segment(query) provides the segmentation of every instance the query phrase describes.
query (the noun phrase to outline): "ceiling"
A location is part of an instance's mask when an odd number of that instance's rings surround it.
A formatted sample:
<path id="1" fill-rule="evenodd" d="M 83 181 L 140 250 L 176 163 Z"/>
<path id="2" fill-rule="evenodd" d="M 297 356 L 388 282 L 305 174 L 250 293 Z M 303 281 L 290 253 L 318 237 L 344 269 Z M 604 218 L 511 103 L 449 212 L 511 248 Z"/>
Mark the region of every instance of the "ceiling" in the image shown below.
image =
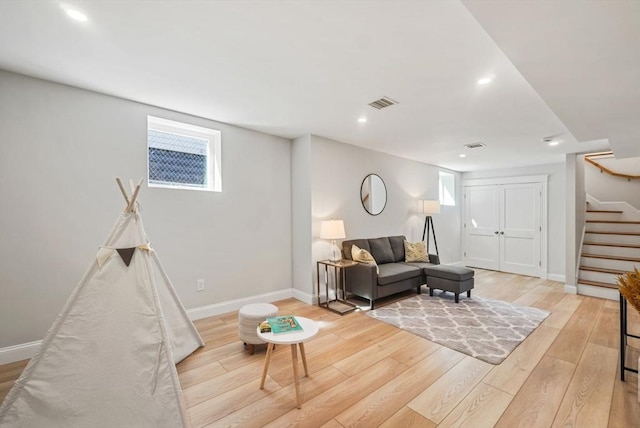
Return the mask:
<path id="1" fill-rule="evenodd" d="M 312 134 L 460 171 L 467 171 L 563 162 L 566 154 L 612 148 L 618 157 L 640 156 L 640 2 L 620 0 L 596 1 L 387 1 L 91 1 L 0 1 L 0 64 L 1 68 L 289 138 Z M 386 95 L 399 104 L 378 111 L 367 104 Z M 69 19 L 62 9 L 74 6 L 89 17 L 85 23 Z M 561 143 L 551 148 L 542 140 L 552 136 Z M 483 142 L 487 147 L 466 150 L 465 144 Z M 493 75 L 493 82 L 479 86 L 478 79 Z M 356 121 L 366 116 L 366 124 Z"/>

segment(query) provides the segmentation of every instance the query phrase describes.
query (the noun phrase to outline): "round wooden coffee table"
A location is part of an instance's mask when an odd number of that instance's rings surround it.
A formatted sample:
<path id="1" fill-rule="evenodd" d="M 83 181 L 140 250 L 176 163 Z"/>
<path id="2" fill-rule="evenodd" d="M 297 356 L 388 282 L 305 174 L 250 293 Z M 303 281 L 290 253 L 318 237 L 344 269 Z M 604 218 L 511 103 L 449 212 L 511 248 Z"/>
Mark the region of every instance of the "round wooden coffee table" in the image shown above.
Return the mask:
<path id="1" fill-rule="evenodd" d="M 305 376 L 308 376 L 308 370 L 304 346 L 304 342 L 306 342 L 313 338 L 319 331 L 318 324 L 313 320 L 303 317 L 295 316 L 303 330 L 299 332 L 278 334 L 275 334 L 271 332 L 261 333 L 259 326 L 257 329 L 257 336 L 267 343 L 267 353 L 265 359 L 260 388 L 263 390 L 272 351 L 276 344 L 291 346 L 291 350 L 296 398 L 297 409 L 301 407 L 301 403 L 299 389 L 298 360 L 297 353 L 297 347 L 299 346 L 303 364 Z"/>

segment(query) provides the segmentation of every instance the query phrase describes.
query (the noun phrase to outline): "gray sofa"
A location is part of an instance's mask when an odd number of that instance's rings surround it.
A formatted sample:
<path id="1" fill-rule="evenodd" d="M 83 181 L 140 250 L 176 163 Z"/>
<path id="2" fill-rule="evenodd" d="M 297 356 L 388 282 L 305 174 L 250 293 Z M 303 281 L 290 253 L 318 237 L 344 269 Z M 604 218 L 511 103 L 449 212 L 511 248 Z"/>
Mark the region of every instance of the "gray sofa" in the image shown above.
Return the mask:
<path id="1" fill-rule="evenodd" d="M 370 252 L 378 264 L 379 272 L 378 274 L 374 265 L 361 263 L 345 270 L 345 287 L 348 292 L 370 300 L 372 310 L 377 299 L 414 288 L 419 295 L 421 285 L 426 283 L 424 268 L 440 264 L 437 255 L 428 254 L 430 262 L 405 262 L 404 242 L 406 238 L 402 236 L 392 236 L 372 239 L 365 239 L 345 240 L 342 244 L 343 259 L 352 260 L 351 247 L 355 245 Z"/>

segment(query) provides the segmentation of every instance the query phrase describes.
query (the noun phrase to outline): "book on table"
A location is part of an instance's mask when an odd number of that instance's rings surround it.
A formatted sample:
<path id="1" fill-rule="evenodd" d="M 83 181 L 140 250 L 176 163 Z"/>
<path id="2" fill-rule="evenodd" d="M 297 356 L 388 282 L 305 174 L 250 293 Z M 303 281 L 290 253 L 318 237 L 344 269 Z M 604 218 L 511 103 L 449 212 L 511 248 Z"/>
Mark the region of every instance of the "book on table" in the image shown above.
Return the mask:
<path id="1" fill-rule="evenodd" d="M 286 316 L 272 317 L 267 319 L 273 333 L 278 334 L 291 333 L 303 331 L 302 327 L 296 318 L 291 315 Z"/>

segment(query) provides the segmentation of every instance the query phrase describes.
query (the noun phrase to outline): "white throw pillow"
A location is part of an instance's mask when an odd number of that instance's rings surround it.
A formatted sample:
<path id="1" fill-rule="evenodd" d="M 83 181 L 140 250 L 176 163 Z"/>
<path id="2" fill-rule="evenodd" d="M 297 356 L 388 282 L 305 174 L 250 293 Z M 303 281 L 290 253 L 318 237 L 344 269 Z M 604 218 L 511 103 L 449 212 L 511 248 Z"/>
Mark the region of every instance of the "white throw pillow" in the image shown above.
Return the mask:
<path id="1" fill-rule="evenodd" d="M 368 264 L 372 264 L 376 266 L 376 272 L 379 273 L 379 269 L 375 260 L 371 253 L 364 249 L 362 249 L 355 245 L 352 245 L 351 251 L 352 259 L 358 262 Z"/>

